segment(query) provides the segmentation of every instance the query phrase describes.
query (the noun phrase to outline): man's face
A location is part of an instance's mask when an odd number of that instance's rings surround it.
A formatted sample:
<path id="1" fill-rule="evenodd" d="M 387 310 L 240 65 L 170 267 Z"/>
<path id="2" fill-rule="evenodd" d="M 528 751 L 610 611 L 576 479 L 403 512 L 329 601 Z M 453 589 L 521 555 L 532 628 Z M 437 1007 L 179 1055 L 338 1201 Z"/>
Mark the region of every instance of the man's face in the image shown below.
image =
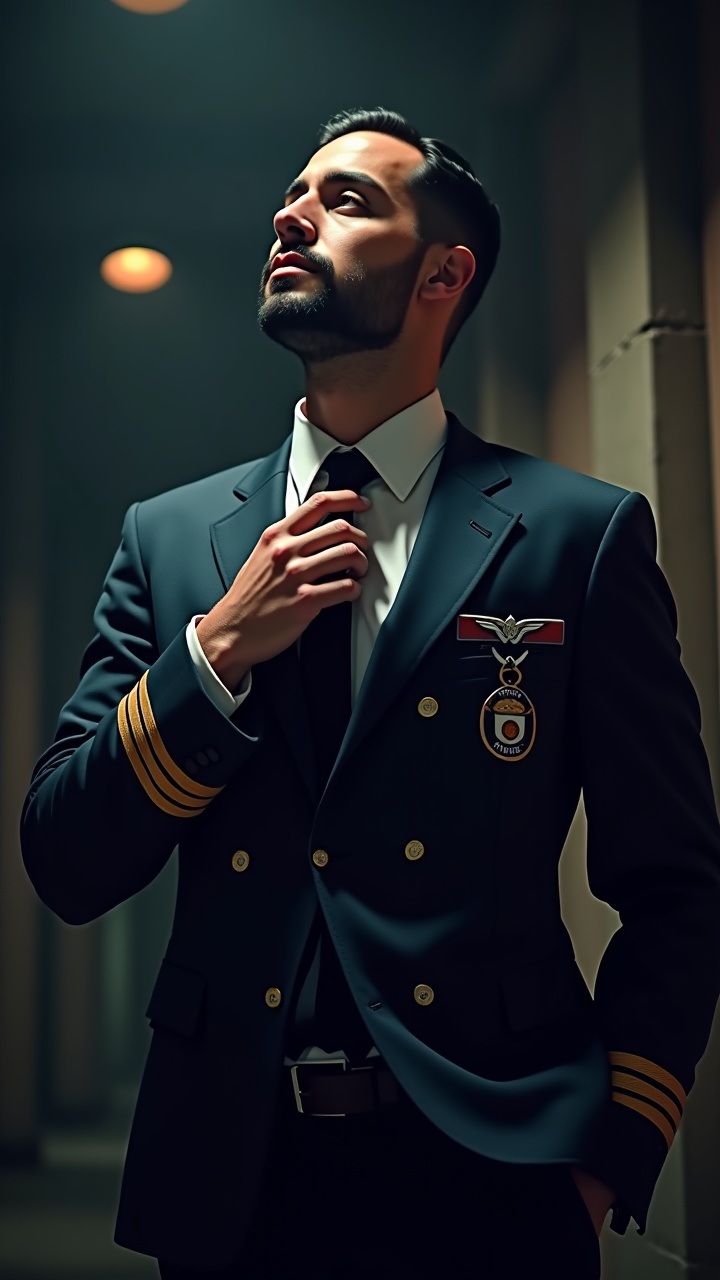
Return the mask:
<path id="1" fill-rule="evenodd" d="M 271 338 L 299 355 L 306 366 L 353 352 L 382 349 L 392 344 L 401 332 L 426 250 L 416 237 L 414 203 L 405 185 L 409 174 L 423 162 L 422 152 L 401 140 L 376 132 L 358 132 L 335 139 L 316 152 L 286 195 L 284 206 L 273 219 L 277 238 L 262 273 L 258 315 L 259 326 Z M 272 270 L 277 256 L 296 254 L 308 267 L 307 271 L 294 266 Z"/>

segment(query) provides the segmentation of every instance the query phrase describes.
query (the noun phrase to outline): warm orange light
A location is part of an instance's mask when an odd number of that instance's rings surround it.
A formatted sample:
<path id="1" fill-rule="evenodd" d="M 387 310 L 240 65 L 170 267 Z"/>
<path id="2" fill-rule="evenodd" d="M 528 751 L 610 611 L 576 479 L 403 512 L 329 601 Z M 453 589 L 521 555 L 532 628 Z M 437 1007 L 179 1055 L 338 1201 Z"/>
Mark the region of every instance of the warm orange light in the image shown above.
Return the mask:
<path id="1" fill-rule="evenodd" d="M 133 246 L 116 250 L 105 257 L 100 266 L 100 273 L 106 283 L 119 290 L 131 292 L 148 292 L 159 288 L 166 284 L 172 274 L 173 268 L 171 262 L 164 254 L 149 248 Z"/>
<path id="2" fill-rule="evenodd" d="M 168 12 L 185 4 L 188 0 L 114 0 L 114 3 L 126 9 L 140 13 L 147 14 L 156 14 Z"/>

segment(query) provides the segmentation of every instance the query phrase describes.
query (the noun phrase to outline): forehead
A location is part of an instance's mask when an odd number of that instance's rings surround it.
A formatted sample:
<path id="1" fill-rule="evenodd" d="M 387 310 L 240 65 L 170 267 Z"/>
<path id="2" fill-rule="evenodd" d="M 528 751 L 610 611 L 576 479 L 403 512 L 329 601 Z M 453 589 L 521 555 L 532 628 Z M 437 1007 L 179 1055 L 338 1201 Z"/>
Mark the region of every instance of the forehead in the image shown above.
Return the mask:
<path id="1" fill-rule="evenodd" d="M 358 131 L 335 139 L 319 149 L 310 159 L 300 177 L 307 182 L 320 181 L 326 172 L 344 169 L 361 171 L 378 180 L 393 197 L 404 203 L 410 202 L 404 187 L 408 177 L 423 161 L 423 155 L 417 148 L 400 139 L 382 133 Z"/>

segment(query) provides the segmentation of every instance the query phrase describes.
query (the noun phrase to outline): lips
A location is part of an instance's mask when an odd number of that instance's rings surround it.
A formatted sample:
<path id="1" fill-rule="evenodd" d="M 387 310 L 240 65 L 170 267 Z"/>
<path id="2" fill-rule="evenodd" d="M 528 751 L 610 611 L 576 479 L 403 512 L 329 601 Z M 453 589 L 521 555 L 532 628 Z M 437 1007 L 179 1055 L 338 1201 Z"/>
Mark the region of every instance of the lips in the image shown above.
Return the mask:
<path id="1" fill-rule="evenodd" d="M 299 254 L 291 253 L 278 254 L 273 261 L 271 275 L 278 270 L 287 267 L 303 270 L 311 273 L 315 273 L 317 269 Z"/>

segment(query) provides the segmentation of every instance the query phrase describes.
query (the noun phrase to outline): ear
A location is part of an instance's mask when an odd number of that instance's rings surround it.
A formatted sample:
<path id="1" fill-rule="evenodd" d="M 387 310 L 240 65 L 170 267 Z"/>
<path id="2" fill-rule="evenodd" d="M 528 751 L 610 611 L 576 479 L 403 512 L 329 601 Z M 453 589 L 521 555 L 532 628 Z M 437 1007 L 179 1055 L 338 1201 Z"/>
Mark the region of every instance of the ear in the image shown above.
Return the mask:
<path id="1" fill-rule="evenodd" d="M 451 301 L 457 299 L 471 281 L 476 271 L 476 261 L 471 251 L 465 245 L 439 247 L 428 267 L 433 273 L 429 276 L 425 273 L 418 296 L 429 301 Z"/>

